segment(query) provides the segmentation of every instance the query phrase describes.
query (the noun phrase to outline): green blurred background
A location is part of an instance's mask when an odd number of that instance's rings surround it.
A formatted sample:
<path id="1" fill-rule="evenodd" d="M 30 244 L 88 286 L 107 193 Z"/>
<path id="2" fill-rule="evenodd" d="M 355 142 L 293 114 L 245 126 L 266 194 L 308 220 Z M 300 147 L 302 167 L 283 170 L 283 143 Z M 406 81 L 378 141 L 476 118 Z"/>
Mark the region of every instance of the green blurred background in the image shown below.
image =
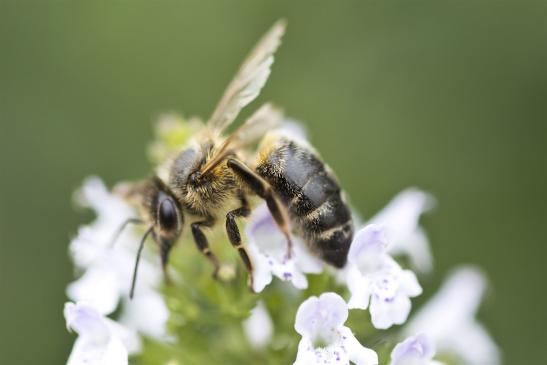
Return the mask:
<path id="1" fill-rule="evenodd" d="M 306 122 L 316 146 L 337 172 L 352 200 L 365 216 L 370 216 L 402 188 L 416 186 L 429 190 L 439 199 L 439 208 L 425 219 L 436 259 L 435 275 L 421 279 L 429 296 L 449 269 L 460 263 L 478 263 L 488 274 L 492 285 L 479 314 L 503 349 L 506 364 L 547 364 L 547 335 L 545 279 L 547 178 L 547 2 L 543 1 L 232 1 L 40 1 L 0 0 L 0 286 L 0 363 L 5 364 L 64 364 L 73 340 L 64 327 L 62 312 L 65 285 L 73 278 L 67 251 L 68 239 L 91 214 L 75 210 L 70 197 L 86 175 L 97 174 L 109 183 L 146 176 L 150 170 L 144 150 L 152 135 L 152 121 L 162 112 L 174 111 L 207 116 L 249 48 L 278 17 L 289 20 L 288 32 L 261 100 L 273 100 L 294 117 Z"/>

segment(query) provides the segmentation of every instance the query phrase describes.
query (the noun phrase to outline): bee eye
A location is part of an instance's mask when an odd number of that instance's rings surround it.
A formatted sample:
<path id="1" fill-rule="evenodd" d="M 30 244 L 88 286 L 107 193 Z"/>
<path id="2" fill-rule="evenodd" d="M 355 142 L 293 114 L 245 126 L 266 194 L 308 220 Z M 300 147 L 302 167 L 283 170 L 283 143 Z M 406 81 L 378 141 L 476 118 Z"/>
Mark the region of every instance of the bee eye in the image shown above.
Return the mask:
<path id="1" fill-rule="evenodd" d="M 162 229 L 171 230 L 177 227 L 177 215 L 176 208 L 173 202 L 169 199 L 164 199 L 161 203 L 159 209 L 159 223 Z"/>

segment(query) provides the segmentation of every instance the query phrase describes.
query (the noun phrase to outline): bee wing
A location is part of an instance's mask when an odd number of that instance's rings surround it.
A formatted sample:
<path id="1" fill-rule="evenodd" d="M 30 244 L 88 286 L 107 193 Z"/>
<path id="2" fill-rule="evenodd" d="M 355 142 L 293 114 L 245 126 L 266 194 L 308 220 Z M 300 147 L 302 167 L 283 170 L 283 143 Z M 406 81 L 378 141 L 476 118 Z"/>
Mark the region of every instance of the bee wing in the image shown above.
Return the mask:
<path id="1" fill-rule="evenodd" d="M 281 123 L 283 116 L 282 111 L 278 108 L 269 103 L 263 105 L 256 111 L 239 127 L 226 139 L 225 144 L 234 148 L 241 148 L 251 143 L 255 142 L 266 134 L 268 131 L 273 129 Z"/>
<path id="2" fill-rule="evenodd" d="M 284 33 L 286 25 L 285 21 L 281 20 L 276 22 L 273 26 L 259 42 L 251 52 L 242 65 L 234 78 L 230 83 L 208 122 L 209 129 L 214 132 L 220 134 L 227 126 L 233 122 L 241 110 L 258 96 L 262 88 L 265 84 L 271 71 L 271 66 L 274 60 L 273 55 L 281 42 L 281 38 Z"/>
<path id="3" fill-rule="evenodd" d="M 203 176 L 209 172 L 235 150 L 240 149 L 259 140 L 267 132 L 273 129 L 280 124 L 283 118 L 283 114 L 281 110 L 268 103 L 262 106 L 255 112 L 223 142 L 206 164 L 202 167 L 201 174 Z"/>

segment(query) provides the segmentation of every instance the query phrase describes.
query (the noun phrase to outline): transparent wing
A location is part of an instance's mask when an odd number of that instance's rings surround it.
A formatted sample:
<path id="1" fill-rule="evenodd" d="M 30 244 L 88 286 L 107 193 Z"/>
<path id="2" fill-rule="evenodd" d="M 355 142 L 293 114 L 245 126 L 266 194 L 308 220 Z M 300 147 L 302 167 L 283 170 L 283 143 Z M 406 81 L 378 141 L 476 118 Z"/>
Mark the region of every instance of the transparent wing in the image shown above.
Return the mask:
<path id="1" fill-rule="evenodd" d="M 285 21 L 279 20 L 273 26 L 259 42 L 251 52 L 242 65 L 234 78 L 230 83 L 208 122 L 208 128 L 219 135 L 228 125 L 233 122 L 241 110 L 258 96 L 270 73 L 274 58 L 273 55 L 280 44 L 286 25 Z"/>
<path id="2" fill-rule="evenodd" d="M 267 132 L 273 129 L 281 123 L 283 116 L 281 110 L 268 103 L 265 104 L 254 113 L 224 141 L 209 160 L 203 167 L 201 171 L 201 177 L 209 172 L 235 150 L 240 149 L 259 140 Z"/>

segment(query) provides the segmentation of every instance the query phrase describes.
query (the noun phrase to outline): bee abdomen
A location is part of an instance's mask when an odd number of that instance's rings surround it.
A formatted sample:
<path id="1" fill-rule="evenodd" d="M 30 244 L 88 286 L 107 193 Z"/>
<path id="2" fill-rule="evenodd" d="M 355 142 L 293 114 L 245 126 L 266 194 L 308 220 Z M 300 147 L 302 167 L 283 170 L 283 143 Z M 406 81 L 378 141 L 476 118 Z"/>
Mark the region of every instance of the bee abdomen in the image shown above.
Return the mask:
<path id="1" fill-rule="evenodd" d="M 353 229 L 350 211 L 342 196 L 341 190 L 335 178 L 325 165 L 312 151 L 289 140 L 281 140 L 275 147 L 270 149 L 257 166 L 257 173 L 267 180 L 289 211 L 291 222 L 305 240 L 310 248 L 326 262 L 337 267 L 342 267 L 346 264 L 347 255 L 353 236 Z"/>

